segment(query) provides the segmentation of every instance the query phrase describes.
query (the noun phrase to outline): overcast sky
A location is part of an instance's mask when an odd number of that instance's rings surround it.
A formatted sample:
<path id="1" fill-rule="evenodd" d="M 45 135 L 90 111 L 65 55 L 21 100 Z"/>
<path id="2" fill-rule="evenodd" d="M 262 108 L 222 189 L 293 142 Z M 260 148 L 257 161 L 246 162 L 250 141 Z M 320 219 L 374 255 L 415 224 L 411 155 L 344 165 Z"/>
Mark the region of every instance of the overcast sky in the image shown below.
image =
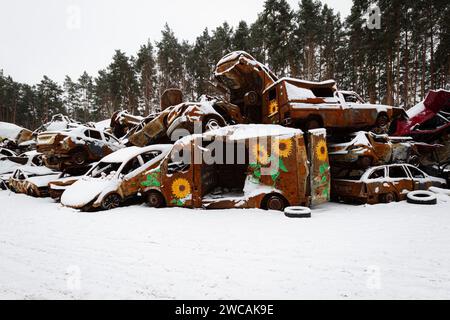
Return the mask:
<path id="1" fill-rule="evenodd" d="M 153 41 L 160 39 L 161 30 L 167 21 L 178 38 L 193 41 L 207 27 L 212 30 L 226 20 L 234 27 L 241 19 L 250 23 L 255 21 L 257 13 L 262 11 L 264 0 L 162 0 L 155 1 L 145 0 L 0 0 L 0 67 L 6 75 L 10 75 L 17 81 L 32 84 L 39 82 L 44 74 L 61 83 L 66 74 L 75 79 L 85 70 L 93 76 L 97 76 L 97 71 L 108 66 L 115 49 L 120 49 L 129 54 L 135 54 L 141 45 L 149 39 Z M 344 17 L 349 14 L 352 0 L 321 0 L 338 11 Z M 299 0 L 288 0 L 291 6 L 297 8 Z"/>

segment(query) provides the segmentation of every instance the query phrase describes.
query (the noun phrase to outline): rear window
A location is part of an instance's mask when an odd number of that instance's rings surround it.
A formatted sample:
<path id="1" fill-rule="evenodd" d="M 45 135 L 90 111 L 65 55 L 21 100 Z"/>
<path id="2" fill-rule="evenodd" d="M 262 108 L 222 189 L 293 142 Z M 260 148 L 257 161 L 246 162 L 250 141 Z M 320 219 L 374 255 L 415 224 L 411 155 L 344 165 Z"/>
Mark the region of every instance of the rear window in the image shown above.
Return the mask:
<path id="1" fill-rule="evenodd" d="M 425 176 L 423 172 L 418 169 L 414 167 L 408 166 L 408 168 L 413 178 L 420 179 L 426 178 L 425 177 Z"/>
<path id="2" fill-rule="evenodd" d="M 146 163 L 152 160 L 158 156 L 163 152 L 156 150 L 155 151 L 151 151 L 141 155 L 144 162 L 145 163 Z"/>

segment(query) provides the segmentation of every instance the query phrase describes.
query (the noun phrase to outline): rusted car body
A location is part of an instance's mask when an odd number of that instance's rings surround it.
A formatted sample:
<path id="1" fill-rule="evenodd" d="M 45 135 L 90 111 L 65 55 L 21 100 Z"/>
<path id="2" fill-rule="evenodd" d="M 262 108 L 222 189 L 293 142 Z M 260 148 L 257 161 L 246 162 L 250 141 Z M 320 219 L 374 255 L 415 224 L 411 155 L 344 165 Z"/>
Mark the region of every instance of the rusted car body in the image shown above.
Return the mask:
<path id="1" fill-rule="evenodd" d="M 339 201 L 371 204 L 386 203 L 405 200 L 408 192 L 419 190 L 427 190 L 433 186 L 442 188 L 446 186 L 446 180 L 439 178 L 430 176 L 425 173 L 416 167 L 406 164 L 396 164 L 369 168 L 367 171 L 350 169 L 340 172 L 336 177 L 333 173 L 332 194 L 333 200 Z"/>
<path id="2" fill-rule="evenodd" d="M 199 102 L 187 102 L 174 106 L 169 107 L 156 116 L 149 121 L 143 122 L 140 127 L 133 130 L 128 136 L 128 142 L 133 145 L 142 147 L 148 145 L 156 143 L 168 143 L 173 142 L 184 136 L 195 133 L 200 133 L 219 128 L 228 125 L 244 122 L 238 107 L 223 101 L 203 96 Z"/>
<path id="3" fill-rule="evenodd" d="M 44 167 L 28 167 L 26 168 L 20 168 L 15 171 L 9 180 L 9 189 L 16 193 L 21 193 L 36 197 L 48 197 L 48 183 L 58 177 L 60 173 L 56 172 Z"/>
<path id="4" fill-rule="evenodd" d="M 53 116 L 49 122 L 45 123 L 38 128 L 32 133 L 35 138 L 39 133 L 40 133 L 48 131 L 59 131 L 71 129 L 78 127 L 83 125 L 80 122 L 76 121 L 65 115 L 61 114 L 57 114 Z"/>
<path id="5" fill-rule="evenodd" d="M 59 175 L 57 179 L 53 180 L 48 183 L 49 190 L 48 191 L 51 198 L 56 201 L 59 201 L 62 195 L 66 189 L 80 179 L 91 169 L 97 164 L 93 163 L 87 166 L 78 168 L 71 170 L 67 170 L 63 172 Z"/>
<path id="6" fill-rule="evenodd" d="M 253 123 L 280 124 L 306 130 L 322 127 L 333 130 L 345 130 L 372 129 L 382 132 L 387 131 L 392 120 L 405 115 L 403 109 L 389 106 L 368 104 L 359 102 L 346 102 L 344 95 L 336 89 L 336 83 L 332 80 L 321 82 L 313 82 L 296 79 L 286 78 L 279 79 L 264 66 L 248 54 L 244 52 L 234 52 L 223 58 L 216 67 L 215 76 L 218 82 L 230 90 L 230 102 L 239 106 L 243 115 L 247 116 Z"/>
<path id="7" fill-rule="evenodd" d="M 85 211 L 102 210 L 107 210 L 117 208 L 124 202 L 129 199 L 137 196 L 141 189 L 141 185 L 147 178 L 144 172 L 158 166 L 171 149 L 173 145 L 153 145 L 145 148 L 133 147 L 122 149 L 105 157 L 84 176 L 79 179 L 65 190 L 61 197 L 61 203 L 65 206 Z"/>
<path id="8" fill-rule="evenodd" d="M 141 185 L 151 207 L 178 207 L 216 209 L 239 208 L 259 208 L 281 210 L 290 205 L 300 205 L 304 206 L 317 205 L 329 200 L 330 184 L 329 168 L 326 141 L 326 130 L 311 132 L 309 142 L 310 162 L 303 134 L 301 130 L 269 125 L 236 125 L 222 128 L 199 135 L 188 136 L 176 142 L 171 152 L 156 168 L 146 171 L 147 179 Z"/>
<path id="9" fill-rule="evenodd" d="M 402 138 L 390 137 L 387 135 L 380 135 L 370 132 L 358 132 L 350 135 L 349 138 L 352 139 L 348 142 L 331 144 L 327 147 L 329 147 L 330 160 L 332 164 L 344 166 L 356 166 L 365 169 L 371 166 L 395 163 L 409 163 L 417 166 L 421 164 L 425 153 L 432 152 L 440 147 L 439 145 L 431 145 L 423 143 L 416 143 L 410 138 Z"/>
<path id="10" fill-rule="evenodd" d="M 53 169 L 60 170 L 73 167 L 84 166 L 89 163 L 98 161 L 105 156 L 124 147 L 116 138 L 109 134 L 89 127 L 80 126 L 73 129 L 54 132 L 48 132 L 40 133 L 37 138 L 37 150 L 44 154 L 44 161 L 46 166 Z"/>
<path id="11" fill-rule="evenodd" d="M 0 186 L 3 190 L 9 188 L 9 179 L 18 168 L 22 168 L 24 171 L 28 168 L 32 168 L 31 171 L 35 167 L 42 167 L 43 163 L 42 154 L 35 151 L 31 151 L 18 155 L 20 156 L 11 156 L 0 158 Z"/>
<path id="12" fill-rule="evenodd" d="M 396 136 L 411 136 L 417 141 L 421 141 L 428 142 L 433 141 L 450 132 L 450 91 L 444 90 L 439 90 L 437 91 L 430 91 L 427 96 L 426 99 L 407 111 L 408 117 L 397 121 L 395 133 Z"/>
<path id="13" fill-rule="evenodd" d="M 112 132 L 116 138 L 120 138 L 124 137 L 130 130 L 141 124 L 144 119 L 143 117 L 139 116 L 132 115 L 126 111 L 117 111 L 112 115 L 110 125 Z"/>

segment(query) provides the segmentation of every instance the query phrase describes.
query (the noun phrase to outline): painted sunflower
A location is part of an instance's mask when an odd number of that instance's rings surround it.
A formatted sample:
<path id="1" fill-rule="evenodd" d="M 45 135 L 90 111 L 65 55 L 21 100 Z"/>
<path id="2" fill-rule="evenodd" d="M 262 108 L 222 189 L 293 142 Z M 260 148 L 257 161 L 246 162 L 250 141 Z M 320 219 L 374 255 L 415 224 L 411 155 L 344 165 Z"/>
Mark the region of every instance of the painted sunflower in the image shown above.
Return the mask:
<path id="1" fill-rule="evenodd" d="M 179 178 L 174 181 L 172 185 L 172 192 L 174 196 L 178 199 L 182 199 L 186 198 L 190 193 L 191 195 L 191 187 L 189 183 L 186 179 Z"/>
<path id="2" fill-rule="evenodd" d="M 319 141 L 316 147 L 316 156 L 319 161 L 326 161 L 328 158 L 327 144 L 326 143 L 324 140 L 320 140 L 322 141 Z"/>
<path id="3" fill-rule="evenodd" d="M 271 101 L 268 108 L 269 110 L 269 116 L 276 114 L 278 111 L 278 104 L 276 100 L 272 100 L 274 101 Z"/>
<path id="4" fill-rule="evenodd" d="M 259 163 L 263 165 L 267 165 L 269 162 L 269 156 L 268 152 L 265 147 L 259 144 L 255 144 L 253 147 L 253 153 L 255 160 Z"/>
<path id="5" fill-rule="evenodd" d="M 272 145 L 272 152 L 282 158 L 287 158 L 292 154 L 293 148 L 293 144 L 292 139 L 276 139 L 274 143 Z"/>

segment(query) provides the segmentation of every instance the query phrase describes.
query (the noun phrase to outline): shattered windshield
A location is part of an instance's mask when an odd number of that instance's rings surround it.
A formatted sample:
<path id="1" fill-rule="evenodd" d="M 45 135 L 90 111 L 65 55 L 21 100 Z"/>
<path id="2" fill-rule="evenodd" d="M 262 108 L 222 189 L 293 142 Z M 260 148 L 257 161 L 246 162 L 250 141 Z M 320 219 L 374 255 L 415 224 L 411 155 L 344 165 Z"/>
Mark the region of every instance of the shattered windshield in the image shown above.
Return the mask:
<path id="1" fill-rule="evenodd" d="M 122 163 L 115 163 L 101 162 L 90 172 L 89 176 L 95 178 L 99 178 L 108 176 L 113 175 L 117 172 L 120 167 Z"/>

